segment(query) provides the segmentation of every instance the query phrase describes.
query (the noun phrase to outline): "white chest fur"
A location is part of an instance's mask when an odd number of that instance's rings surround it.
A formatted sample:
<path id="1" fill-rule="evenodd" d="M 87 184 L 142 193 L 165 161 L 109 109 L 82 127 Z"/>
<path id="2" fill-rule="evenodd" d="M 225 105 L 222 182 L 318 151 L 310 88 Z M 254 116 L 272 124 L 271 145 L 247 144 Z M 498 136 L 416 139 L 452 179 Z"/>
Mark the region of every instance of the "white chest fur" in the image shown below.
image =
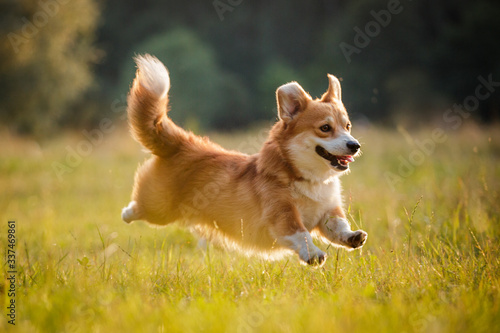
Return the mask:
<path id="1" fill-rule="evenodd" d="M 296 204 L 302 218 L 302 221 L 307 229 L 310 230 L 314 228 L 333 209 L 341 205 L 341 189 L 338 177 L 332 177 L 324 182 L 316 182 L 298 181 L 293 184 L 293 193 Z"/>

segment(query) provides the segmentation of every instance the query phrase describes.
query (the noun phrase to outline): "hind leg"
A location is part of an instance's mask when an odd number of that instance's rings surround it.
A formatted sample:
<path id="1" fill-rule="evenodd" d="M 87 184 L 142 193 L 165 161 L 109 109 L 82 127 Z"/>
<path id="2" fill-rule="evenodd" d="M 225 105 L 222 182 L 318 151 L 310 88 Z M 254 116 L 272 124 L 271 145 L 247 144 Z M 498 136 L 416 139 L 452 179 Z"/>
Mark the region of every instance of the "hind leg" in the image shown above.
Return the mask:
<path id="1" fill-rule="evenodd" d="M 126 222 L 126 223 L 130 223 L 134 221 L 135 220 L 139 219 L 138 208 L 137 202 L 135 201 L 131 201 L 128 206 L 122 209 L 122 215 L 121 213 L 122 220 Z"/>

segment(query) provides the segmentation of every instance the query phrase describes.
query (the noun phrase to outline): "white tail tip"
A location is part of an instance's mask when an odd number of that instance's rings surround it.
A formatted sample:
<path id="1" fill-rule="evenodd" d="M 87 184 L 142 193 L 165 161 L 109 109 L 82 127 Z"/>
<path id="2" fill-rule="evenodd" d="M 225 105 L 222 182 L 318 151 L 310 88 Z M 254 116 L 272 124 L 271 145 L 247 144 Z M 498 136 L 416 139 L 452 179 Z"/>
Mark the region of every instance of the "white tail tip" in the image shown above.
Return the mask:
<path id="1" fill-rule="evenodd" d="M 137 77 L 141 85 L 149 91 L 155 94 L 160 98 L 165 98 L 170 88 L 170 81 L 168 71 L 161 61 L 160 61 L 155 57 L 148 54 L 136 56 L 134 59 L 137 65 L 138 69 Z"/>

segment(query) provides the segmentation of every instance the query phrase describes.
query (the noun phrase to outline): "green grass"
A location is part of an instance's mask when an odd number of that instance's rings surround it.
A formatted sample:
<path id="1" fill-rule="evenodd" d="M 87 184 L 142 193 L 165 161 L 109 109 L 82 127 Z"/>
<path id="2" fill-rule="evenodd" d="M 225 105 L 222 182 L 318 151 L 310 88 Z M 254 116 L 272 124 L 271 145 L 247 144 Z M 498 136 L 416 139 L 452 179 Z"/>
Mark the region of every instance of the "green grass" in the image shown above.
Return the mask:
<path id="1" fill-rule="evenodd" d="M 134 171 L 145 156 L 124 130 L 118 129 L 104 138 L 82 162 L 59 180 L 52 167 L 53 161 L 64 162 L 67 146 L 76 147 L 82 136 L 71 133 L 40 145 L 3 134 L 0 161 L 0 253 L 7 250 L 7 220 L 15 218 L 17 243 L 16 328 L 21 332 L 302 332 L 492 332 L 500 330 L 499 259 L 500 128 L 467 127 L 449 133 L 446 141 L 436 145 L 434 151 L 409 175 L 392 188 L 385 179 L 386 171 L 398 175 L 399 156 L 406 158 L 416 149 L 415 141 L 429 138 L 430 131 L 407 132 L 356 128 L 353 133 L 362 142 L 364 154 L 352 165 L 352 174 L 343 177 L 345 203 L 352 225 L 361 227 L 370 234 L 362 251 L 347 252 L 320 243 L 330 256 L 323 268 L 315 269 L 299 264 L 296 257 L 270 262 L 209 246 L 207 251 L 198 250 L 196 239 L 189 231 L 172 226 L 157 230 L 141 222 L 127 225 L 120 220 L 120 211 L 129 201 Z M 226 147 L 254 152 L 263 139 L 258 130 L 230 135 L 213 135 L 214 140 Z M 8 299 L 3 277 L 0 331 L 11 328 L 5 315 Z M 5 276 L 8 268 L 4 265 L 1 273 Z"/>

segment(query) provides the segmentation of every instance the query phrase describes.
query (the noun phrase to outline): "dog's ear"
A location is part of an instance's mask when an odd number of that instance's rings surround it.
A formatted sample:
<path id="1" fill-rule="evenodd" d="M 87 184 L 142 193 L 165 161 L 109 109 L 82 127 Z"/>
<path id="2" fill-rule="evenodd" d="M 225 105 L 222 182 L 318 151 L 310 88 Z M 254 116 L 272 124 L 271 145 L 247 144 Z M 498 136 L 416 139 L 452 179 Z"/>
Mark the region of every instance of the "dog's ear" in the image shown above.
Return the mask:
<path id="1" fill-rule="evenodd" d="M 322 102 L 332 102 L 334 99 L 341 100 L 341 88 L 339 80 L 334 76 L 329 74 L 328 75 L 329 83 L 329 87 L 328 89 L 323 95 L 321 99 Z"/>
<path id="2" fill-rule="evenodd" d="M 279 87 L 276 92 L 278 111 L 279 118 L 286 123 L 290 122 L 298 113 L 305 109 L 307 104 L 311 99 L 310 95 L 304 91 L 302 87 L 296 82 L 291 82 L 286 84 Z"/>

